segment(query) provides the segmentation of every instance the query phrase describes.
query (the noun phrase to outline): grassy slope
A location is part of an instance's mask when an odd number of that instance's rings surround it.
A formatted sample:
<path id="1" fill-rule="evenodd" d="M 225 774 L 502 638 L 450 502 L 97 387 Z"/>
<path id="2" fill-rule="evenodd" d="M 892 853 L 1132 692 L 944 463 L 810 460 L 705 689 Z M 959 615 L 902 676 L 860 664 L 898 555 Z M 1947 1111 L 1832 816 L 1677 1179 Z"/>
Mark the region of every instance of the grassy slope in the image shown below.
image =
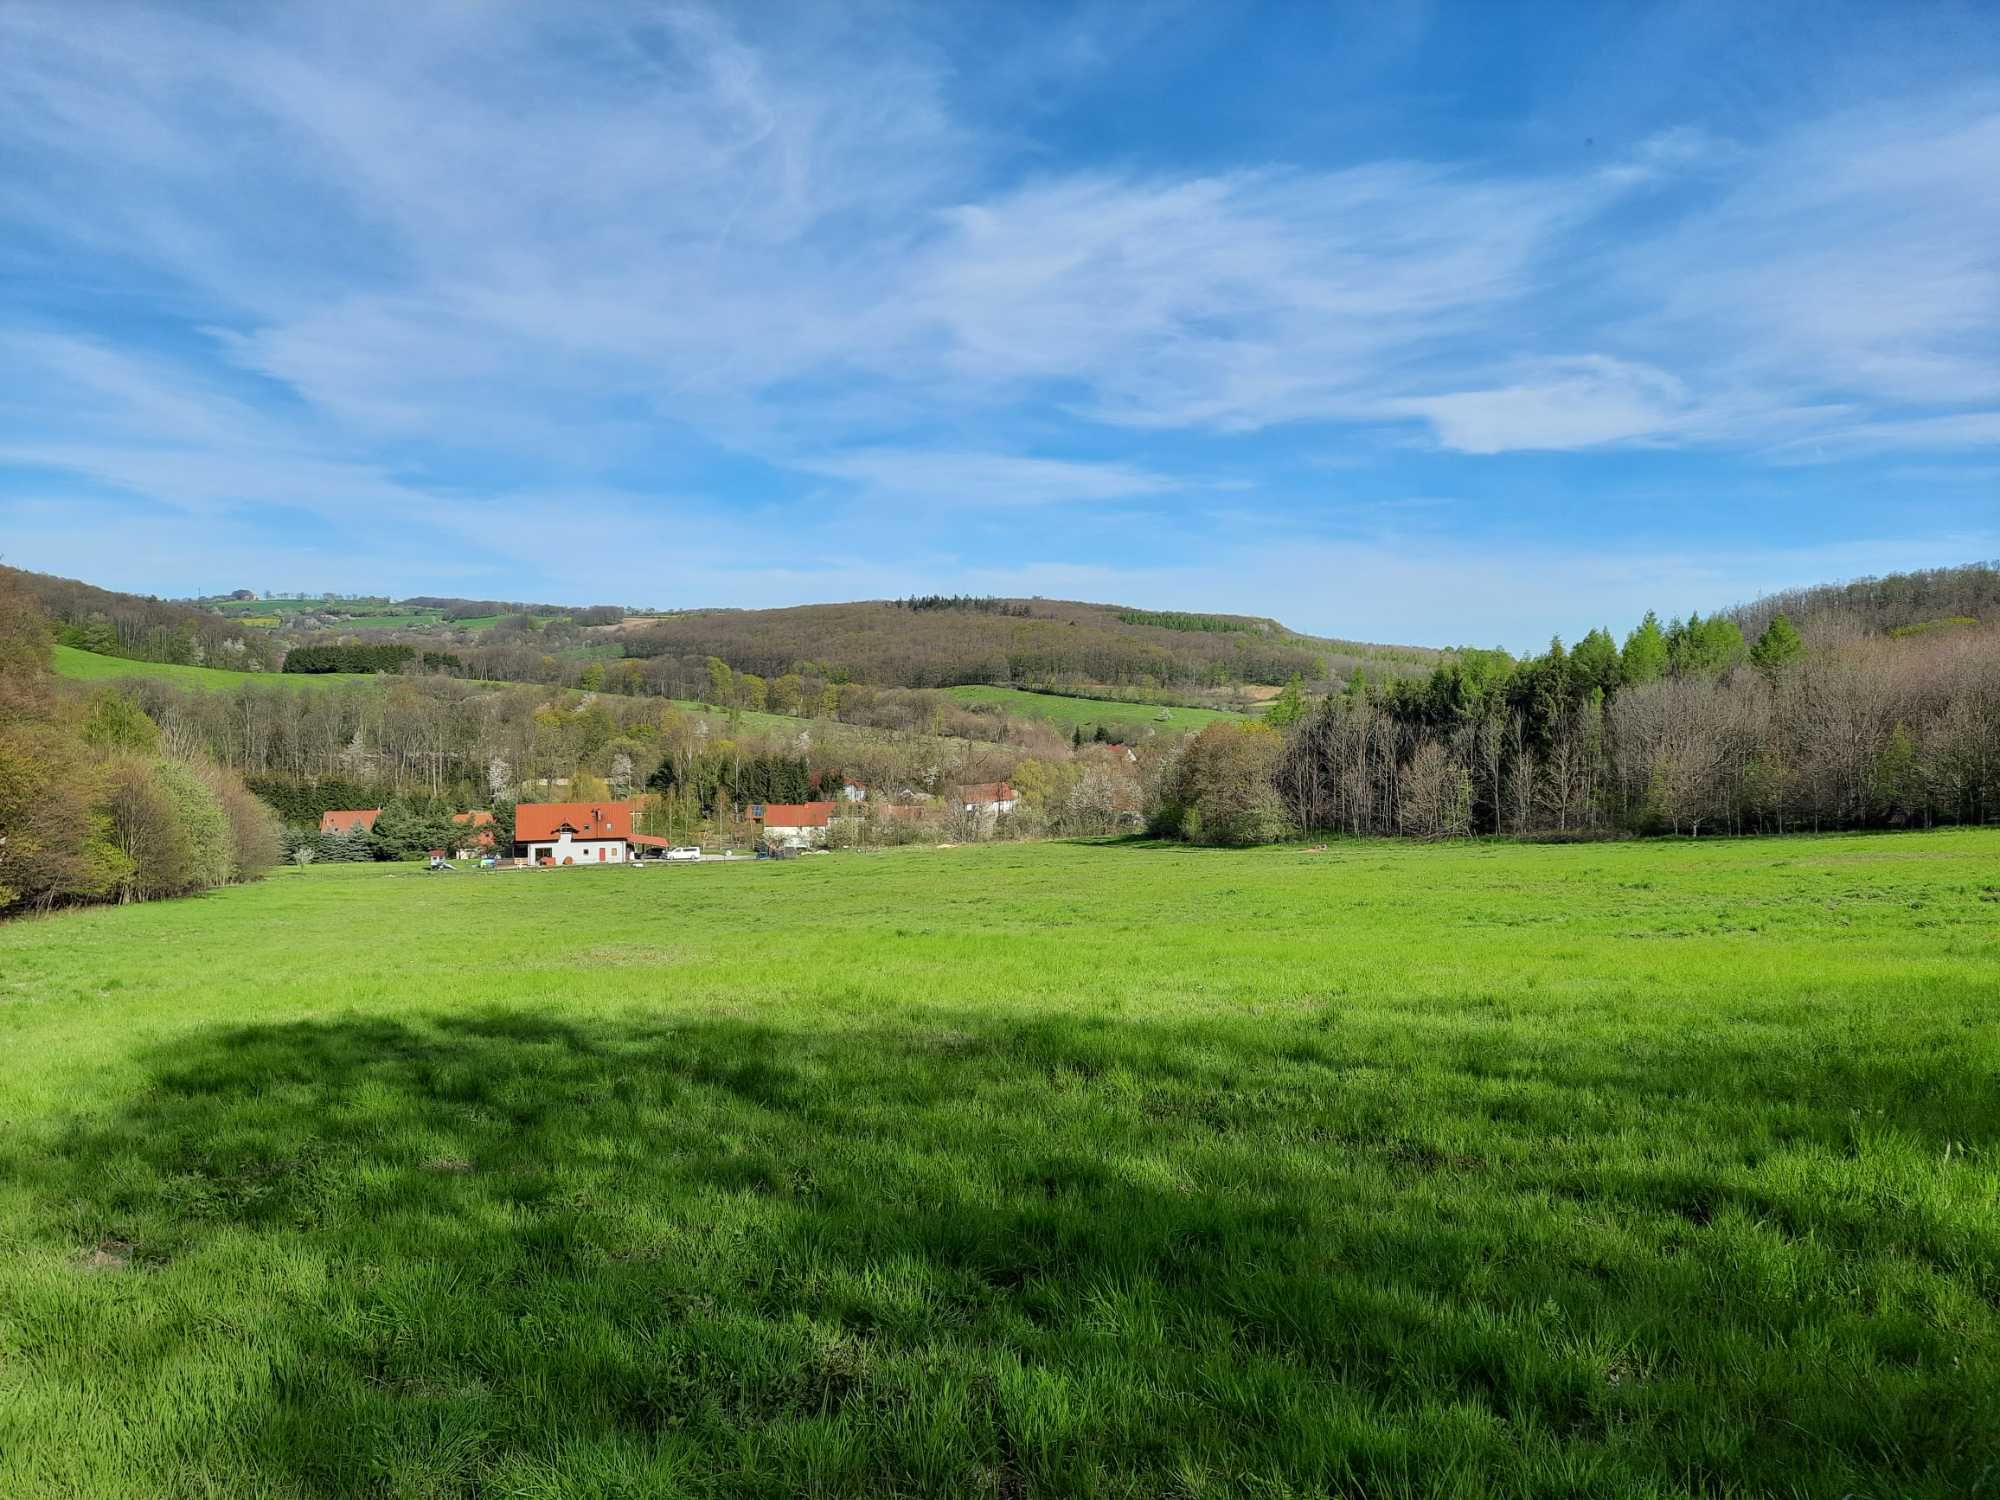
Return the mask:
<path id="1" fill-rule="evenodd" d="M 1132 725 L 1165 733 L 1199 729 L 1217 720 L 1240 718 L 1244 715 L 1222 711 L 1178 706 L 1165 708 L 1147 704 L 1129 704 L 1035 692 L 996 686 L 960 686 L 942 690 L 949 696 L 968 705 L 992 704 L 1014 717 L 1046 720 L 1066 730 L 1079 726 L 1089 728 L 1100 724 Z"/>
<path id="2" fill-rule="evenodd" d="M 253 673 L 110 657 L 57 644 L 53 649 L 53 669 L 61 676 L 80 680 L 111 681 L 136 677 L 159 678 L 192 687 L 229 690 L 245 684 L 260 685 L 271 684 L 291 688 L 336 682 L 371 681 L 367 674 L 309 674 Z"/>
<path id="3" fill-rule="evenodd" d="M 393 676 L 361 674 L 312 674 L 246 673 L 110 657 L 57 645 L 53 657 L 55 671 L 66 678 L 110 682 L 135 677 L 158 677 L 193 688 L 227 690 L 244 685 L 272 685 L 292 689 L 334 683 L 394 681 Z M 894 738 L 902 743 L 932 748 L 945 755 L 959 742 L 904 734 L 820 720 L 758 712 L 727 713 L 692 700 L 667 700 L 680 709 L 708 721 L 712 735 L 728 736 L 738 732 L 790 734 L 806 731 L 818 737 L 869 739 Z M 477 680 L 482 687 L 509 687 L 525 685 Z"/>
<path id="4" fill-rule="evenodd" d="M 1996 1220 L 2000 831 L 1849 839 L 1444 849 L 1337 843 L 1329 853 L 1011 845 L 682 870 L 428 876 L 404 867 L 317 868 L 195 901 L 73 914 L 0 928 L 0 1494 L 1324 1494 L 1954 1494 L 1989 1473 L 2000 1416 L 2000 1222 Z"/>

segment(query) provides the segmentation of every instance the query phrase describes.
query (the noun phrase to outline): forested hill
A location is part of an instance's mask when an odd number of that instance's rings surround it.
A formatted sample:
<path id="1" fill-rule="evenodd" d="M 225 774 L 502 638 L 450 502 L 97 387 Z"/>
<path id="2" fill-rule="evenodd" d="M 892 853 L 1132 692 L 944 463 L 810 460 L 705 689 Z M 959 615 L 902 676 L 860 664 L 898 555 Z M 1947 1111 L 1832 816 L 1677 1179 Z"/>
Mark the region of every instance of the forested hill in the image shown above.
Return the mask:
<path id="1" fill-rule="evenodd" d="M 719 657 L 736 670 L 772 676 L 801 669 L 885 686 L 936 687 L 975 683 L 1187 687 L 1282 683 L 1295 673 L 1312 682 L 1344 681 L 1360 667 L 1379 677 L 1427 671 L 1441 656 L 1434 650 L 1317 638 L 1294 633 L 1274 620 L 1247 616 L 1150 610 L 1070 601 L 933 596 L 901 600 L 812 605 L 770 610 L 715 610 L 684 613 L 621 632 L 622 645 L 634 656 Z"/>
<path id="2" fill-rule="evenodd" d="M 2000 622 L 2000 562 L 1916 571 L 1793 590 L 1767 596 L 1733 612 L 1746 637 L 1760 635 L 1773 616 L 1783 612 L 1795 627 L 1808 636 L 1833 634 L 1904 635 Z"/>
<path id="3" fill-rule="evenodd" d="M 103 589 L 77 580 L 0 566 L 0 588 L 17 588 L 56 626 L 58 642 L 103 655 L 158 662 L 249 670 L 275 670 L 284 657 L 284 645 L 273 637 L 188 604 Z"/>

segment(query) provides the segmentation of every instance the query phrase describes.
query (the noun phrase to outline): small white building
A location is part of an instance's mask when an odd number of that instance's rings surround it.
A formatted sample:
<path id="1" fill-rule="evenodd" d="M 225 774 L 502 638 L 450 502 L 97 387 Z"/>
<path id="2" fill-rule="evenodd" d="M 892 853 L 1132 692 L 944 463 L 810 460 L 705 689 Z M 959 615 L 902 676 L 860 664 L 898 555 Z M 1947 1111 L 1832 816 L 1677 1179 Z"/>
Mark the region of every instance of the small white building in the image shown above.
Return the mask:
<path id="1" fill-rule="evenodd" d="M 953 798 L 955 808 L 988 823 L 1013 812 L 1018 803 L 1017 793 L 1008 782 L 964 785 L 956 789 Z"/>

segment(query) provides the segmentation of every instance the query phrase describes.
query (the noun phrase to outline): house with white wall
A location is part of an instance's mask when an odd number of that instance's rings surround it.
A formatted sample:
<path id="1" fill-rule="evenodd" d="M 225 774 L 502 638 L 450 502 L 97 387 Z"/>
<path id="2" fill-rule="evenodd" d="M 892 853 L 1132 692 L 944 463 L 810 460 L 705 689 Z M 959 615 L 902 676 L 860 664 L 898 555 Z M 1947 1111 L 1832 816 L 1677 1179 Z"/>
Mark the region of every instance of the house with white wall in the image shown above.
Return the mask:
<path id="1" fill-rule="evenodd" d="M 636 804 L 610 800 L 592 803 L 522 803 L 515 808 L 515 846 L 535 864 L 568 865 L 628 863 L 649 847 L 665 847 L 666 840 L 633 832 Z"/>
<path id="2" fill-rule="evenodd" d="M 983 825 L 989 825 L 999 817 L 1012 813 L 1018 804 L 1018 796 L 1011 784 L 1003 782 L 960 786 L 954 790 L 952 804 L 955 810 L 972 816 Z"/>
<path id="3" fill-rule="evenodd" d="M 796 847 L 821 846 L 827 842 L 831 817 L 836 804 L 832 801 L 817 801 L 801 804 L 754 804 L 750 810 L 763 842 Z"/>

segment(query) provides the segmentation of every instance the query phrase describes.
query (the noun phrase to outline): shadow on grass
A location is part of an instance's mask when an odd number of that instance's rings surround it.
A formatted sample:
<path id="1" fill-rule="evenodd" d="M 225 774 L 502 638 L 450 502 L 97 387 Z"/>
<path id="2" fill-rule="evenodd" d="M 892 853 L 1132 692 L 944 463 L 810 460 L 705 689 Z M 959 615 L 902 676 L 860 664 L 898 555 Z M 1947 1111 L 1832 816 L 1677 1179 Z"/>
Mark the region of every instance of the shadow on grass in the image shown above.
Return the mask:
<path id="1" fill-rule="evenodd" d="M 1712 1490 L 1942 1494 L 1975 1480 L 1996 1422 L 1992 1242 L 1947 1216 L 1920 1231 L 1885 1217 L 1859 1169 L 1771 1180 L 1717 1166 L 1749 1149 L 1727 1122 L 1680 1157 L 1643 1131 L 1700 1133 L 1705 1116 L 1670 1075 L 1578 1153 L 1579 1101 L 1607 1077 L 1504 1093 L 1511 1110 L 1480 1113 L 1478 1077 L 1344 1066 L 1340 1045 L 1231 1030 L 976 1019 L 820 1033 L 721 1019 L 573 1023 L 495 1012 L 238 1028 L 160 1047 L 139 1095 L 4 1163 L 47 1212 L 41 1235 L 122 1267 L 24 1315 L 18 1341 L 69 1340 L 36 1368 L 93 1389 L 109 1435 L 162 1398 L 184 1402 L 135 1487 L 448 1494 L 1234 1494 L 1254 1479 L 1273 1493 L 1673 1493 Z M 1831 1149 L 1849 1126 L 1832 1104 L 1791 1120 Z M 188 1315 L 139 1330 L 132 1300 L 171 1295 Z M 59 1477 L 63 1455 L 45 1452 L 29 1471 Z"/>

